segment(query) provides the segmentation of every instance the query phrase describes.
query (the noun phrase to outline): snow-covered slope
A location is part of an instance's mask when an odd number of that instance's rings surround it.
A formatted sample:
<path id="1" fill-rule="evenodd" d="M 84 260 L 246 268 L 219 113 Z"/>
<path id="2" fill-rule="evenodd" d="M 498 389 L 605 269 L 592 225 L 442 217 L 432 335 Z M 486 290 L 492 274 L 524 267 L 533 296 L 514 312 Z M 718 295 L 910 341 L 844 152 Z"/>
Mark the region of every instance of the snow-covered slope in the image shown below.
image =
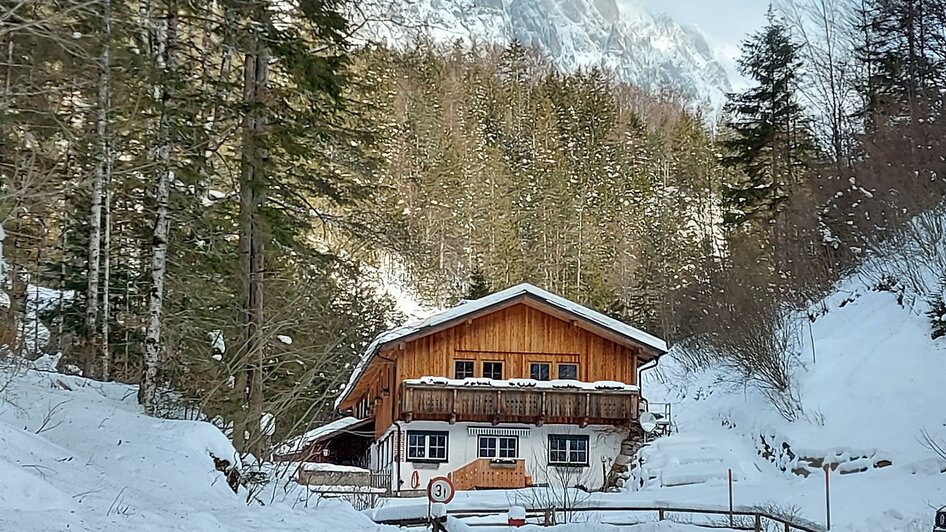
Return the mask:
<path id="1" fill-rule="evenodd" d="M 681 91 L 699 103 L 717 107 L 731 89 L 726 72 L 698 29 L 678 24 L 666 15 L 656 15 L 639 5 L 626 1 L 619 7 L 615 0 L 395 0 L 380 7 L 373 15 L 383 22 L 370 23 L 362 33 L 362 37 L 400 45 L 423 33 L 440 42 L 463 41 L 469 43 L 506 43 L 515 40 L 544 49 L 562 70 L 572 71 L 585 67 L 603 66 L 613 71 L 619 79 L 653 90 L 670 87 Z"/>
<path id="2" fill-rule="evenodd" d="M 746 504 L 774 502 L 784 507 L 796 507 L 806 518 L 824 523 L 824 463 L 832 468 L 833 530 L 930 530 L 934 508 L 946 504 L 946 462 L 924 445 L 924 431 L 941 441 L 946 441 L 946 342 L 932 341 L 922 299 L 917 299 L 916 308 L 899 305 L 896 293 L 874 290 L 858 277 L 852 277 L 810 312 L 819 316 L 809 329 L 806 322 L 799 322 L 802 345 L 795 377 L 804 412 L 802 419 L 789 423 L 751 386 L 734 385 L 725 373 L 711 370 L 685 376 L 673 350 L 660 361 L 661 370 L 644 376 L 643 390 L 652 401 L 672 401 L 678 433 L 653 444 L 642 452 L 643 461 L 629 489 L 665 499 L 694 499 L 725 504 L 725 480 L 728 468 L 735 469 L 737 501 Z"/>
<path id="3" fill-rule="evenodd" d="M 200 422 L 164 420 L 143 416 L 138 409 L 135 387 L 49 373 L 31 371 L 10 381 L 10 373 L 0 373 L 0 510 L 0 530 L 59 531 L 66 530 L 93 531 L 136 531 L 377 530 L 389 528 L 379 527 L 344 503 L 305 504 L 295 495 L 278 490 L 279 500 L 246 505 L 247 493 L 233 494 L 222 474 L 216 470 L 211 455 L 232 461 L 235 451 L 226 437 L 213 425 Z"/>

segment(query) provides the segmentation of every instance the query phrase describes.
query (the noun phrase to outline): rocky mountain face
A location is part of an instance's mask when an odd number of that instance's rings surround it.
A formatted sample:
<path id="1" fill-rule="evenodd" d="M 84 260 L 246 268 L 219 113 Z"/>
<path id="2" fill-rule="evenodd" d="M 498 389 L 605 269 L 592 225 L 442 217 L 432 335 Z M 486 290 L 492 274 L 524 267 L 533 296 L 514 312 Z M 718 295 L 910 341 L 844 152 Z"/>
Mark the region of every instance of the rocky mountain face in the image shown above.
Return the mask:
<path id="1" fill-rule="evenodd" d="M 377 21 L 368 24 L 361 34 L 365 38 L 384 41 L 393 46 L 404 45 L 423 33 L 438 42 L 462 41 L 468 43 L 519 41 L 545 50 L 560 68 L 567 71 L 596 66 L 608 68 L 620 79 L 650 90 L 670 88 L 682 91 L 697 104 L 717 109 L 731 88 L 727 74 L 703 36 L 696 28 L 680 25 L 666 15 L 653 13 L 629 0 L 620 5 L 614 0 L 393 0 L 376 6 L 372 18 Z"/>

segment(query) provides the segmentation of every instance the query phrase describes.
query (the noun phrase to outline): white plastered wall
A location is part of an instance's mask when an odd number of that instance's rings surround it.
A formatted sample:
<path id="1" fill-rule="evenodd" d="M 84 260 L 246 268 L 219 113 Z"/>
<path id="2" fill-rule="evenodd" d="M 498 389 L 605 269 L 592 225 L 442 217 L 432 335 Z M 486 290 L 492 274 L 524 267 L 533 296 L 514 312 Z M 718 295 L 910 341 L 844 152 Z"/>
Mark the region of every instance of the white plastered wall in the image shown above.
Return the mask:
<path id="1" fill-rule="evenodd" d="M 433 477 L 444 476 L 478 458 L 478 435 L 471 434 L 470 427 L 486 430 L 520 429 L 518 437 L 518 458 L 525 460 L 526 474 L 532 477 L 533 484 L 567 485 L 572 486 L 580 484 L 590 489 L 596 489 L 602 485 L 605 471 L 609 469 L 619 449 L 623 435 L 613 427 L 606 426 L 544 425 L 540 427 L 514 424 L 503 424 L 495 426 L 481 423 L 458 423 L 451 425 L 444 422 L 417 421 L 410 423 L 401 423 L 400 468 L 400 490 L 422 490 Z M 588 465 L 584 467 L 557 467 L 548 465 L 548 435 L 589 435 Z M 407 432 L 416 431 L 442 431 L 448 434 L 446 462 L 430 463 L 415 463 L 406 459 Z M 385 458 L 378 459 L 378 443 L 372 447 L 372 467 L 379 470 Z M 391 464 L 392 490 L 398 491 L 397 465 Z M 417 477 L 412 476 L 416 470 Z"/>

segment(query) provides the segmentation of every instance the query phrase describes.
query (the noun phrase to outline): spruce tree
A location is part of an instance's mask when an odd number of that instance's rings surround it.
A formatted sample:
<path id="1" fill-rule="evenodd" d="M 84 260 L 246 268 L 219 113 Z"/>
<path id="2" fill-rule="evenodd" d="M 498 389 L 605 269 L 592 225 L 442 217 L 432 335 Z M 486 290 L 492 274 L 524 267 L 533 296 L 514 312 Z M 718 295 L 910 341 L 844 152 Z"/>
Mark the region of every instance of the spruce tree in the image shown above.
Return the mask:
<path id="1" fill-rule="evenodd" d="M 472 300 L 479 299 L 488 295 L 492 292 L 490 285 L 481 269 L 477 268 L 471 273 L 465 298 L 467 300 Z"/>
<path id="2" fill-rule="evenodd" d="M 731 136 L 722 143 L 730 151 L 723 160 L 724 165 L 742 170 L 745 177 L 728 184 L 723 191 L 724 220 L 727 224 L 738 225 L 751 221 L 768 223 L 789 196 L 790 188 L 800 182 L 810 146 L 802 109 L 797 100 L 798 74 L 802 66 L 798 56 L 799 45 L 794 43 L 788 30 L 774 15 L 770 8 L 767 26 L 743 43 L 743 54 L 739 62 L 740 71 L 756 85 L 741 93 L 731 95 L 725 111 L 731 116 Z"/>

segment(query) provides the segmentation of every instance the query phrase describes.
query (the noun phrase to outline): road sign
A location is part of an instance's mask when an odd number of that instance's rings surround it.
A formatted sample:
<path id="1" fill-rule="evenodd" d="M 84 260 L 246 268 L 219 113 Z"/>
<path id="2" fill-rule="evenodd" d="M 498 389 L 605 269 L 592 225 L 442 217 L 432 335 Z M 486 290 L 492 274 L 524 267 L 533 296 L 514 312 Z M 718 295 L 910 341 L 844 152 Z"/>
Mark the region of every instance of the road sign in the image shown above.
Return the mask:
<path id="1" fill-rule="evenodd" d="M 935 523 L 933 530 L 935 532 L 946 531 L 946 506 L 939 509 L 936 514 Z"/>
<path id="2" fill-rule="evenodd" d="M 448 503 L 454 498 L 455 492 L 454 486 L 450 478 L 439 476 L 430 480 L 427 487 L 427 497 L 431 503 Z"/>
<path id="3" fill-rule="evenodd" d="M 639 419 L 639 423 L 642 429 L 647 433 L 651 433 L 656 429 L 657 425 L 657 417 L 653 413 L 649 412 L 645 412 L 640 415 Z"/>

